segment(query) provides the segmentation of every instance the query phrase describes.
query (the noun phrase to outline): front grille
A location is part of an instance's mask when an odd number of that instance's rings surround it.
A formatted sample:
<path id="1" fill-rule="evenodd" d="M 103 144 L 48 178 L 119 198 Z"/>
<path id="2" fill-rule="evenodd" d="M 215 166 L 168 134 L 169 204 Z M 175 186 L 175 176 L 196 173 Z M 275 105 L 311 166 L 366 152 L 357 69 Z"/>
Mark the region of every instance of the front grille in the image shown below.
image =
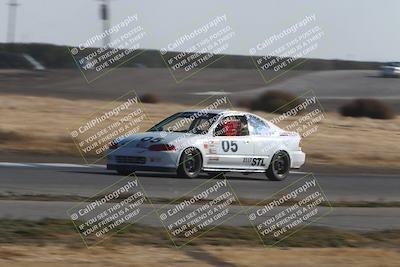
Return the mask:
<path id="1" fill-rule="evenodd" d="M 119 163 L 123 163 L 140 164 L 145 164 L 146 162 L 146 158 L 144 157 L 126 156 L 116 156 L 116 161 Z"/>

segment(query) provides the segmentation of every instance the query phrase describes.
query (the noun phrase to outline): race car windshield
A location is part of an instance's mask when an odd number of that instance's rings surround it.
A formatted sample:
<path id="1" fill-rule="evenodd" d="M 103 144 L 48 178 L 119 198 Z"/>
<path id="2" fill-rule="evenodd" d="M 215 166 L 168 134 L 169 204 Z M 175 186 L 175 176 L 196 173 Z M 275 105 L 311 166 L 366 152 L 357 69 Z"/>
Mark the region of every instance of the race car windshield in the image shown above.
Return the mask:
<path id="1" fill-rule="evenodd" d="M 218 114 L 208 113 L 204 114 L 199 112 L 184 112 L 180 113 L 177 113 L 169 117 L 152 127 L 147 131 L 154 131 L 159 132 L 157 131 L 176 132 L 186 133 L 201 134 L 206 134 L 212 125 L 218 118 Z"/>

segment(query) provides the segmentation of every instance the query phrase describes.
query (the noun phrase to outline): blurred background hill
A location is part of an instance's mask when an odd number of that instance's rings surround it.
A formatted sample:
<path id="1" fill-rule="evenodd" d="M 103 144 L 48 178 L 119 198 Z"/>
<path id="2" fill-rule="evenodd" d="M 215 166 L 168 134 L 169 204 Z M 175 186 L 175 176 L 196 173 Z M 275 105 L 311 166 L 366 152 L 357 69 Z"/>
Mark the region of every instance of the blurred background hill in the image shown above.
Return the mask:
<path id="1" fill-rule="evenodd" d="M 0 55 L 0 68 L 27 68 L 29 64 L 25 65 L 19 61 L 9 60 L 13 54 L 17 60 L 19 54 L 27 54 L 31 56 L 43 65 L 49 68 L 59 69 L 66 68 L 76 68 L 75 64 L 69 52 L 70 47 L 49 44 L 35 43 L 25 44 L 27 43 L 20 43 L 10 44 L 2 43 L 0 46 L 0 51 L 4 51 Z M 354 69 L 371 70 L 376 69 L 382 64 L 379 62 L 355 61 L 343 60 L 310 59 L 295 69 L 302 70 L 337 70 Z M 255 67 L 251 60 L 250 56 L 228 55 L 223 55 L 223 58 L 209 66 L 209 68 L 222 68 L 245 69 L 251 69 Z M 162 68 L 166 67 L 162 59 L 158 50 L 147 50 L 134 60 L 124 64 L 124 67 L 133 67 L 144 66 L 150 68 Z M 177 52 L 167 52 L 168 58 L 179 53 Z M 91 48 L 92 51 L 98 48 Z"/>

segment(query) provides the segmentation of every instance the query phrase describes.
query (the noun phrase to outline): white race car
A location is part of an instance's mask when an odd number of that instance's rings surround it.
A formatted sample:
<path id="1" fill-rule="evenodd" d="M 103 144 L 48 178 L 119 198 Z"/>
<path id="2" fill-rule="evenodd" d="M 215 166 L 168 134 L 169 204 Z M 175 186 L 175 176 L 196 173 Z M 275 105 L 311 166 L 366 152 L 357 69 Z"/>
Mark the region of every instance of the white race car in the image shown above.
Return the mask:
<path id="1" fill-rule="evenodd" d="M 383 77 L 400 77 L 400 62 L 390 62 L 388 63 L 387 63 L 381 67 L 381 73 Z"/>
<path id="2" fill-rule="evenodd" d="M 305 154 L 301 150 L 300 143 L 301 137 L 297 133 L 285 131 L 268 121 L 251 113 L 226 110 L 193 110 L 174 114 L 152 127 L 147 132 L 130 135 L 113 141 L 107 153 L 107 169 L 114 170 L 123 175 L 137 171 L 175 171 L 180 177 L 195 178 L 203 171 L 211 175 L 218 172 L 263 173 L 271 180 L 282 180 L 286 178 L 290 168 L 299 168 L 305 163 Z"/>

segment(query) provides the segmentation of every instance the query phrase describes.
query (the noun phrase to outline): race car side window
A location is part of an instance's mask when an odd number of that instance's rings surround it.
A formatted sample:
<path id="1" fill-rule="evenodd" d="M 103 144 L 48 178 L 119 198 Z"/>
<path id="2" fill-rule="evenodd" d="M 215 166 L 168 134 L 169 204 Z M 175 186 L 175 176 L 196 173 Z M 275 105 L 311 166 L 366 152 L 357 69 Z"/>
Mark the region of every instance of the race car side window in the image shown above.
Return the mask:
<path id="1" fill-rule="evenodd" d="M 247 119 L 245 116 L 227 116 L 222 119 L 218 124 L 214 132 L 215 137 L 216 136 L 245 136 L 249 135 L 249 133 Z"/>
<path id="2" fill-rule="evenodd" d="M 259 136 L 264 136 L 268 135 L 270 131 L 270 127 L 264 122 L 260 119 L 254 116 L 250 115 L 248 115 L 249 125 L 250 131 L 252 135 Z"/>

